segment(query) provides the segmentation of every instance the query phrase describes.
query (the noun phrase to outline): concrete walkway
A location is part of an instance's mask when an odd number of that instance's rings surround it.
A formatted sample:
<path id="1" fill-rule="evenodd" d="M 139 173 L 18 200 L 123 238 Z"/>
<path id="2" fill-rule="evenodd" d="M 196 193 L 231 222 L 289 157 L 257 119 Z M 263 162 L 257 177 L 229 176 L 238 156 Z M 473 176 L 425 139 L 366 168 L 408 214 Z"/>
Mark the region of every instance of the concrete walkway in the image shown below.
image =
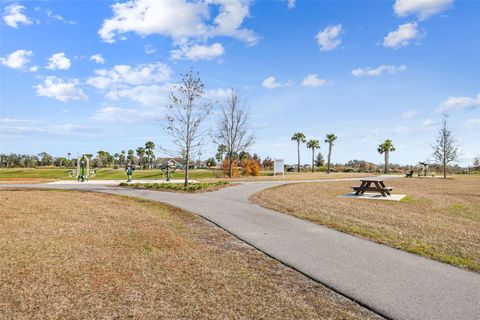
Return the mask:
<path id="1" fill-rule="evenodd" d="M 193 194 L 186 194 L 85 185 L 30 185 L 35 187 L 79 189 L 138 197 L 167 203 L 195 213 L 218 225 L 248 243 L 269 255 L 366 306 L 383 316 L 394 319 L 430 319 L 443 320 L 480 319 L 480 275 L 414 255 L 339 232 L 284 214 L 260 207 L 250 203 L 248 199 L 255 192 L 283 182 L 252 182 L 207 193 Z M 326 184 L 335 180 L 325 180 Z"/>

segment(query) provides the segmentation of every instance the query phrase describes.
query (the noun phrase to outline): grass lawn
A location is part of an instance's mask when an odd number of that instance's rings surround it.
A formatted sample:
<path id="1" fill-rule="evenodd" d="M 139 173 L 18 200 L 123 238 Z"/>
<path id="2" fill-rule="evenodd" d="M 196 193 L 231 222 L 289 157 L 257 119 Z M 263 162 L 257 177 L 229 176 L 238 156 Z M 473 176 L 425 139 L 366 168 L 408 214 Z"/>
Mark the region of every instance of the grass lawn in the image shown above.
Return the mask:
<path id="1" fill-rule="evenodd" d="M 4 181 L 13 180 L 19 178 L 40 179 L 38 178 L 56 180 L 76 180 L 68 175 L 71 169 L 40 169 L 30 168 L 26 169 L 20 168 L 13 168 L 11 169 L 0 169 L 0 182 Z M 105 169 L 97 169 L 97 175 L 89 179 L 93 180 L 126 180 L 127 178 L 126 172 L 122 169 L 114 169 L 109 168 Z M 163 172 L 160 170 L 155 170 L 136 170 L 133 175 L 133 179 L 164 179 Z M 212 170 L 202 170 L 192 170 L 190 173 L 190 179 L 198 179 L 214 177 L 216 173 Z M 184 177 L 183 172 L 176 171 L 173 175 L 173 179 L 180 179 Z"/>
<path id="2" fill-rule="evenodd" d="M 100 318 L 169 319 L 342 319 L 374 319 L 378 317 L 357 304 L 273 260 L 199 217 L 162 204 L 131 198 L 95 193 L 73 191 L 0 190 L 2 202 L 0 209 L 0 319 Z"/>
<path id="3" fill-rule="evenodd" d="M 206 192 L 215 191 L 230 185 L 228 182 L 222 181 L 216 182 L 201 182 L 188 184 L 186 187 L 181 183 L 124 183 L 120 183 L 120 186 L 129 188 L 140 189 L 144 189 L 160 191 L 187 192 L 186 193 Z"/>
<path id="4" fill-rule="evenodd" d="M 56 180 L 76 180 L 68 175 L 71 169 L 58 169 L 12 168 L 10 169 L 0 169 L 0 183 L 35 183 Z M 238 177 L 230 179 L 213 170 L 205 169 L 196 169 L 190 171 L 189 178 L 205 182 L 212 182 L 227 179 L 232 182 L 245 181 L 258 181 L 273 180 L 274 178 L 271 172 L 262 170 L 260 176 L 254 177 Z M 364 177 L 372 174 L 360 173 L 334 173 L 328 174 L 321 172 L 299 172 L 289 172 L 285 174 L 285 180 L 300 180 L 325 179 L 353 177 Z M 114 169 L 108 168 L 106 169 L 97 169 L 97 175 L 90 180 L 127 180 L 127 175 L 123 169 Z M 133 175 L 133 179 L 137 180 L 144 179 L 164 179 L 162 170 L 136 170 Z M 173 179 L 184 179 L 183 171 L 176 171 L 173 175 Z M 277 176 L 277 180 L 282 178 Z"/>
<path id="5" fill-rule="evenodd" d="M 394 193 L 409 195 L 400 202 L 344 198 L 337 197 L 337 195 L 351 192 L 350 187 L 358 184 L 354 182 L 339 182 L 292 184 L 280 186 L 262 191 L 252 197 L 257 204 L 345 232 L 407 251 L 475 271 L 480 272 L 480 176 L 457 176 L 451 179 L 427 178 L 395 179 L 386 181 L 387 186 L 395 186 Z"/>

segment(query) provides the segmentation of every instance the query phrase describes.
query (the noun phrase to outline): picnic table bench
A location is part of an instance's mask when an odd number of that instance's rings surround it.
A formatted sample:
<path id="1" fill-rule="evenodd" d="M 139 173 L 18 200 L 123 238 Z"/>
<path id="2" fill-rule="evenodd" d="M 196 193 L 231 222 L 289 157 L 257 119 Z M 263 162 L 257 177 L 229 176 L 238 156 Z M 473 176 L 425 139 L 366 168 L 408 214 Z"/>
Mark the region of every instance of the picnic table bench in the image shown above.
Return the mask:
<path id="1" fill-rule="evenodd" d="M 391 193 L 390 192 L 395 188 L 391 187 L 387 187 L 384 182 L 384 178 L 371 177 L 373 178 L 366 178 L 360 179 L 362 185 L 353 187 L 351 188 L 355 191 L 355 195 L 359 195 L 363 194 L 367 191 L 379 192 L 383 197 L 387 197 L 387 195 L 391 195 Z"/>

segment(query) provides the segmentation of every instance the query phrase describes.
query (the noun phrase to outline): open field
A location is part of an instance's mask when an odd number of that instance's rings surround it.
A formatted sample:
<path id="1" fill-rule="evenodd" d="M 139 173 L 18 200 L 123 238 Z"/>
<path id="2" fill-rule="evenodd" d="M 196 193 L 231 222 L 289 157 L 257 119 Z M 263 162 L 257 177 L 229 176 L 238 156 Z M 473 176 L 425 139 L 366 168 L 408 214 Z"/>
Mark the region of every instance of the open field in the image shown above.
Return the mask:
<path id="1" fill-rule="evenodd" d="M 0 183 L 23 183 L 34 183 L 35 179 L 44 179 L 48 181 L 59 180 L 75 180 L 69 176 L 70 169 L 34 169 L 12 168 L 10 169 L 0 169 Z M 220 180 L 226 180 L 235 182 L 242 181 L 258 181 L 273 180 L 274 178 L 270 171 L 261 171 L 261 175 L 256 177 L 239 177 L 230 179 L 218 173 L 216 174 L 214 169 L 197 169 L 191 170 L 188 178 L 208 182 L 212 182 Z M 335 173 L 327 174 L 323 172 L 299 172 L 289 172 L 285 174 L 285 180 L 304 180 L 325 179 L 353 177 L 362 177 L 372 174 L 362 173 Z M 116 180 L 127 179 L 127 175 L 123 169 L 98 169 L 95 177 L 89 178 L 92 180 Z M 162 170 L 136 170 L 133 175 L 134 180 L 145 179 L 164 179 Z M 184 176 L 182 171 L 178 171 L 173 174 L 173 179 L 182 179 Z M 280 175 L 275 179 L 281 179 Z"/>
<path id="2" fill-rule="evenodd" d="M 55 168 L 49 169 L 38 169 L 32 168 L 30 169 L 16 168 L 10 169 L 0 169 L 0 182 L 7 178 L 9 179 L 20 178 L 37 178 L 56 180 L 76 180 L 68 175 L 71 169 L 59 169 Z M 123 179 L 127 180 L 126 172 L 122 169 L 97 169 L 97 175 L 89 179 L 93 180 L 118 180 Z M 160 170 L 155 170 L 136 170 L 133 175 L 135 179 L 164 179 L 163 172 Z M 190 177 L 192 179 L 197 179 L 213 177 L 215 176 L 214 170 L 192 170 Z M 173 179 L 182 178 L 183 176 L 183 172 L 178 172 L 178 171 L 173 174 Z"/>
<path id="3" fill-rule="evenodd" d="M 198 319 L 251 318 L 302 319 L 374 319 L 378 317 L 355 303 L 271 259 L 218 228 L 191 214 L 162 204 L 130 198 L 94 193 L 68 191 L 12 190 L 0 190 L 1 203 L 0 211 L 0 319 L 97 318 L 157 318 L 176 319 L 183 318 Z"/>
<path id="4" fill-rule="evenodd" d="M 394 193 L 409 195 L 400 202 L 340 198 L 336 195 L 350 192 L 354 182 L 309 183 L 284 185 L 264 190 L 253 196 L 253 201 L 260 205 L 339 230 L 400 249 L 475 271 L 480 272 L 480 176 L 457 176 L 451 179 L 427 178 L 396 179 L 386 181 L 387 185 L 395 186 Z"/>

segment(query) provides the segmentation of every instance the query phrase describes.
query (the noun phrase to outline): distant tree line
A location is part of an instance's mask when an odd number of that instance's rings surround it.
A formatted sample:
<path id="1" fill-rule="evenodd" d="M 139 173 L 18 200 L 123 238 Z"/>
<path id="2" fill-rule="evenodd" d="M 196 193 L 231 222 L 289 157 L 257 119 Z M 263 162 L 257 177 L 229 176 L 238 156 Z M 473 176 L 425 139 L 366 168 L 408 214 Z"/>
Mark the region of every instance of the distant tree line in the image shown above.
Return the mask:
<path id="1" fill-rule="evenodd" d="M 300 163 L 300 144 L 306 143 L 307 148 L 312 150 L 312 160 L 311 165 L 304 165 L 302 169 L 306 168 L 314 172 L 316 166 L 319 171 L 325 171 L 328 173 L 335 171 L 349 172 L 353 171 L 360 172 L 380 172 L 378 166 L 364 161 L 352 160 L 344 164 L 331 165 L 333 146 L 338 137 L 333 134 L 327 134 L 324 142 L 328 144 L 328 155 L 326 168 L 323 168 L 323 156 L 319 151 L 315 159 L 315 150 L 321 149 L 318 139 L 312 139 L 307 141 L 305 134 L 301 132 L 295 132 L 290 140 L 297 142 L 297 162 L 296 169 L 299 173 L 302 167 Z M 459 148 L 458 143 L 448 125 L 448 115 L 444 114 L 436 140 L 433 146 L 433 151 L 432 155 L 435 163 L 428 165 L 437 172 L 441 172 L 446 179 L 449 169 L 459 173 L 464 172 L 469 173 L 479 171 L 480 163 L 480 156 L 475 157 L 472 166 L 467 168 L 467 172 L 457 165 L 450 164 L 458 160 L 459 152 Z M 390 154 L 396 150 L 391 139 L 387 139 L 377 147 L 378 153 L 384 156 L 383 172 L 387 174 L 392 170 L 398 173 L 407 170 L 411 170 L 416 166 L 403 166 L 390 164 Z"/>
<path id="2" fill-rule="evenodd" d="M 155 165 L 155 153 L 154 155 L 155 144 L 151 141 L 147 141 L 144 146 L 138 147 L 135 152 L 133 149 L 125 150 L 113 154 L 103 150 L 97 151 L 96 155 L 90 154 L 85 154 L 86 157 L 90 159 L 92 167 L 99 168 L 123 167 L 127 164 L 134 164 L 143 169 L 152 169 Z M 71 153 L 67 153 L 67 157 L 55 157 L 46 152 L 42 152 L 36 155 L 20 154 L 10 153 L 12 154 L 0 154 L 0 166 L 4 168 L 10 168 L 19 167 L 23 168 L 46 167 L 75 167 L 77 164 L 77 158 L 72 158 Z"/>

